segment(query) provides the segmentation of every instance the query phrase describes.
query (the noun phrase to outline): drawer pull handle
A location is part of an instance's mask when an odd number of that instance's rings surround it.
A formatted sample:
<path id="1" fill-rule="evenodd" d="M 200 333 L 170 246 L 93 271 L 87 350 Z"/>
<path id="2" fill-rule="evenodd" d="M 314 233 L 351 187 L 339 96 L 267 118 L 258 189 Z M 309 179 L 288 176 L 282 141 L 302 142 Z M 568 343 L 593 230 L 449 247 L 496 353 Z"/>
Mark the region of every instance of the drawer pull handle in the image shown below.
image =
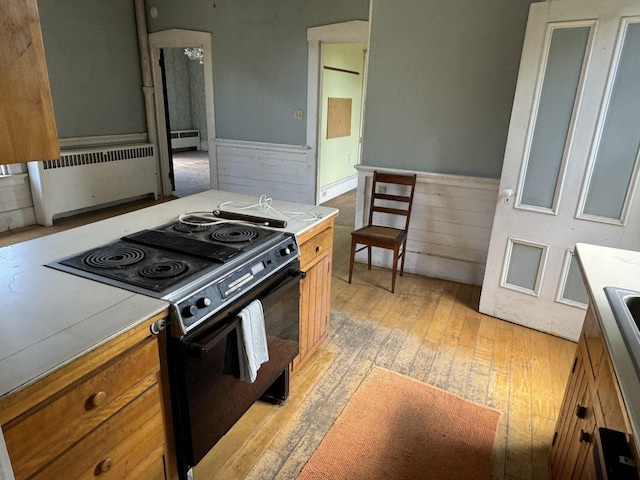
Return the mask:
<path id="1" fill-rule="evenodd" d="M 583 419 L 585 418 L 587 413 L 587 409 L 585 406 L 578 404 L 576 408 L 576 416 L 581 419 Z"/>
<path id="2" fill-rule="evenodd" d="M 103 460 L 98 464 L 98 469 L 97 469 L 99 473 L 105 473 L 109 471 L 111 469 L 112 465 L 112 460 L 109 458 L 107 458 Z"/>
<path id="3" fill-rule="evenodd" d="M 584 442 L 587 443 L 591 441 L 591 434 L 581 429 L 580 431 L 579 440 L 580 442 Z"/>
<path id="4" fill-rule="evenodd" d="M 321 247 L 319 244 L 317 247 L 316 245 L 315 252 L 318 253 L 321 251 Z"/>
<path id="5" fill-rule="evenodd" d="M 90 397 L 90 404 L 94 407 L 100 407 L 105 405 L 107 401 L 107 396 L 105 392 L 101 391 L 94 394 Z"/>

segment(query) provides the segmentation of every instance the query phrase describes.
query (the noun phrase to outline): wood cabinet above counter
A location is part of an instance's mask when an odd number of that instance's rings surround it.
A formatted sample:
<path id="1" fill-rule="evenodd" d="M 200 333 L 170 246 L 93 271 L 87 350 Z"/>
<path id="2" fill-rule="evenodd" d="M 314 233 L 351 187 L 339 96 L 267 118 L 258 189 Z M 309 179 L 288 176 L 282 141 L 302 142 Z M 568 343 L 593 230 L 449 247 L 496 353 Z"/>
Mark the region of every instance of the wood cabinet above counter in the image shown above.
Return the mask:
<path id="1" fill-rule="evenodd" d="M 0 95 L 2 102 L 0 113 L 0 163 L 6 164 L 55 159 L 60 156 L 59 144 L 54 114 L 38 11 L 36 0 L 3 0 L 0 5 L 0 15 L 2 19 L 2 28 L 0 28 Z"/>

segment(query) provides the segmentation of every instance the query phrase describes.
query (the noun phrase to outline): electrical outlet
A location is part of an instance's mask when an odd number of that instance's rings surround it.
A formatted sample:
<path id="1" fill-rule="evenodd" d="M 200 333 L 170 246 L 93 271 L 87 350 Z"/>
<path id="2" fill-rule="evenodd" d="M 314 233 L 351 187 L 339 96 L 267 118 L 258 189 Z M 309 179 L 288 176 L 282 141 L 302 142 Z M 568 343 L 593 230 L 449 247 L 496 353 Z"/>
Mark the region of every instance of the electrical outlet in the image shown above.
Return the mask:
<path id="1" fill-rule="evenodd" d="M 349 164 L 353 164 L 353 158 L 352 154 L 348 154 L 348 162 Z"/>
<path id="2" fill-rule="evenodd" d="M 387 186 L 385 185 L 378 185 L 378 192 L 384 194 L 387 192 Z"/>
<path id="3" fill-rule="evenodd" d="M 301 121 L 304 120 L 304 114 L 303 110 L 295 110 L 294 112 L 294 116 L 295 120 Z"/>

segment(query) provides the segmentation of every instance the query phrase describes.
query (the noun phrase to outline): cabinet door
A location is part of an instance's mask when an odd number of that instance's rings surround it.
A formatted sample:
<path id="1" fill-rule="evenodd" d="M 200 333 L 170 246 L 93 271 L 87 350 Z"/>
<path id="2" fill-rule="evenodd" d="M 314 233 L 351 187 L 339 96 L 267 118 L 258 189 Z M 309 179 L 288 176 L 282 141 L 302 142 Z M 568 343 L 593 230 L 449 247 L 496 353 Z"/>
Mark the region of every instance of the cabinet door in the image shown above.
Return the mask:
<path id="1" fill-rule="evenodd" d="M 53 159 L 60 157 L 59 146 L 42 37 L 36 0 L 3 0 L 0 4 L 0 16 L 2 23 L 0 30 L 0 90 L 2 98 L 2 107 L 0 111 L 0 158 L 4 164 Z"/>
<path id="2" fill-rule="evenodd" d="M 306 277 L 300 281 L 301 294 L 300 307 L 300 354 L 294 361 L 294 370 L 298 368 L 318 347 L 328 334 L 330 311 L 331 269 L 331 249 L 325 256 L 312 267 L 306 270 Z"/>
<path id="3" fill-rule="evenodd" d="M 561 409 L 550 453 L 552 479 L 571 480 L 579 477 L 591 451 L 591 443 L 595 429 L 595 421 L 592 397 L 589 383 L 590 377 L 586 361 L 587 357 L 581 341 L 578 347 L 574 364 Z"/>

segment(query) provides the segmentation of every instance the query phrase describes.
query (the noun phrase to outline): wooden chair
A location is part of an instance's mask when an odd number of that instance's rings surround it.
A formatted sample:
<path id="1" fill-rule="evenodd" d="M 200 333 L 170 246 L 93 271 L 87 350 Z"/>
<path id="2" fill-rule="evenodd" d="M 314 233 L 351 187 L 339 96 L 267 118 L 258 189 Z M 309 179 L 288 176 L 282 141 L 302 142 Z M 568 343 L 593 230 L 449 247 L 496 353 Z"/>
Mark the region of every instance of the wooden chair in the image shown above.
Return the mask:
<path id="1" fill-rule="evenodd" d="M 377 247 L 393 251 L 392 279 L 391 292 L 394 293 L 398 260 L 401 259 L 400 273 L 402 277 L 404 270 L 405 254 L 408 230 L 416 182 L 416 175 L 404 175 L 378 172 L 374 170 L 370 205 L 368 225 L 356 230 L 351 233 L 352 237 L 349 272 L 349 283 L 351 283 L 356 253 L 366 248 L 368 256 L 368 269 L 371 270 L 371 247 Z M 383 217 L 385 220 L 384 225 L 380 224 Z M 364 245 L 357 249 L 358 244 Z M 397 227 L 387 226 L 388 225 L 397 225 Z"/>

